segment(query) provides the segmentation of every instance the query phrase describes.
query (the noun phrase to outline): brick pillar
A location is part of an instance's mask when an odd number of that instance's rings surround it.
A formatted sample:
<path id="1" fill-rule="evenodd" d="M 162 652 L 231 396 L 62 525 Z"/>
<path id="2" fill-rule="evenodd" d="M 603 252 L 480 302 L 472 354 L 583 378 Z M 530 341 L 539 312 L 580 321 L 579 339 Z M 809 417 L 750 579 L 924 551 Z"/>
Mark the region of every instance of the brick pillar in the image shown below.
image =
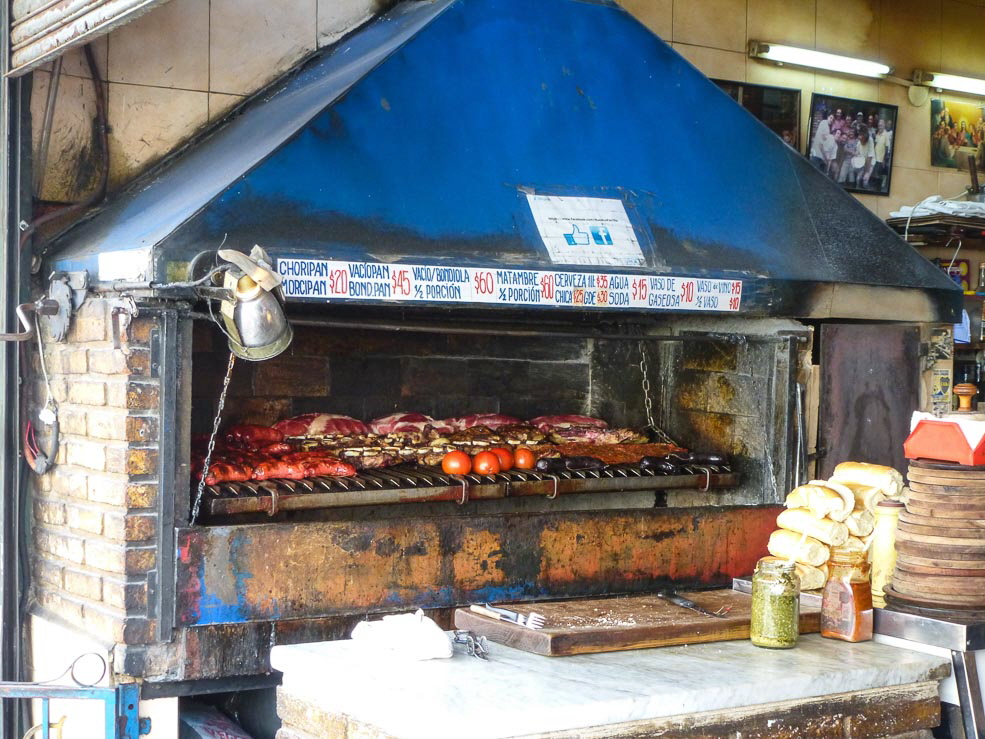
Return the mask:
<path id="1" fill-rule="evenodd" d="M 148 607 L 148 573 L 157 567 L 155 542 L 157 519 L 159 416 L 159 381 L 150 374 L 149 336 L 156 319 L 137 317 L 129 328 L 125 352 L 112 347 L 109 303 L 90 296 L 74 318 L 67 343 L 45 342 L 45 358 L 55 399 L 59 403 L 60 445 L 54 468 L 37 480 L 34 497 L 33 562 L 35 600 L 42 608 L 98 638 L 112 643 L 145 644 L 153 640 L 153 623 Z"/>

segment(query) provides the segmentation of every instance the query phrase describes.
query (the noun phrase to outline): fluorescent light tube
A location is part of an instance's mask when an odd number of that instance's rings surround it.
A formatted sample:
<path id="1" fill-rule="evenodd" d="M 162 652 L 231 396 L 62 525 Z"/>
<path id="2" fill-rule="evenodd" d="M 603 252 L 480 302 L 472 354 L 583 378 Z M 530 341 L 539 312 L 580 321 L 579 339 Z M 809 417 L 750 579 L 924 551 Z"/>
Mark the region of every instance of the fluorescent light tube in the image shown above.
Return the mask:
<path id="1" fill-rule="evenodd" d="M 766 42 L 750 41 L 749 56 L 781 63 L 877 78 L 891 74 L 893 70 L 890 66 L 877 62 L 812 50 Z"/>
<path id="2" fill-rule="evenodd" d="M 935 72 L 931 73 L 921 70 L 915 70 L 913 79 L 916 83 L 932 87 L 968 93 L 985 97 L 985 80 Z"/>

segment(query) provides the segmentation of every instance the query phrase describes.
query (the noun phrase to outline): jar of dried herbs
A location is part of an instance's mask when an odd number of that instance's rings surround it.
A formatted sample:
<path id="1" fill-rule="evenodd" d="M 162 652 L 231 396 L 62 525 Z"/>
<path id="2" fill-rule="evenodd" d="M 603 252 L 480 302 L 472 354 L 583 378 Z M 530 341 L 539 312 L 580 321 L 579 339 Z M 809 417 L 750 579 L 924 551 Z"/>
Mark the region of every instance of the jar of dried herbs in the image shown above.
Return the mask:
<path id="1" fill-rule="evenodd" d="M 790 648 L 795 646 L 799 633 L 799 608 L 800 582 L 794 562 L 782 558 L 767 556 L 758 561 L 752 580 L 752 590 L 750 636 L 753 645 L 770 648 Z"/>

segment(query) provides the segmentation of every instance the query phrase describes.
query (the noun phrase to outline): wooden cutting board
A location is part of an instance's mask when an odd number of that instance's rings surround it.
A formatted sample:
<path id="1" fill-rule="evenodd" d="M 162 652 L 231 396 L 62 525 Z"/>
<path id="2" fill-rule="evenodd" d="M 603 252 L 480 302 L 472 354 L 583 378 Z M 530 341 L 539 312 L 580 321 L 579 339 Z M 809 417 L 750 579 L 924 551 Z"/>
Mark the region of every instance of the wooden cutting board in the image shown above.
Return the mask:
<path id="1" fill-rule="evenodd" d="M 732 607 L 725 618 L 706 616 L 670 603 L 652 595 L 644 595 L 531 604 L 514 604 L 506 607 L 521 613 L 537 612 L 547 618 L 544 629 L 534 630 L 511 623 L 495 620 L 465 608 L 456 610 L 454 616 L 455 628 L 469 630 L 494 642 L 544 656 L 560 656 L 749 638 L 751 595 L 729 590 L 690 591 L 680 593 L 710 611 Z M 805 605 L 801 603 L 800 633 L 818 632 L 820 627 L 820 609 L 818 605 Z"/>

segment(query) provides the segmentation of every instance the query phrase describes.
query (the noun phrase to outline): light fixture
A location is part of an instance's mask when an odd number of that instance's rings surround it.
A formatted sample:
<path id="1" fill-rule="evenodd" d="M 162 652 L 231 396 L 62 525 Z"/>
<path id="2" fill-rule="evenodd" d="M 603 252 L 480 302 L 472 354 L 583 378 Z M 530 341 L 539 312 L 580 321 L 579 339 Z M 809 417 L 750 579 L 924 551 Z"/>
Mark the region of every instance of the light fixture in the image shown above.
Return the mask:
<path id="1" fill-rule="evenodd" d="M 985 80 L 936 72 L 930 72 L 918 69 L 913 71 L 913 82 L 919 85 L 968 93 L 985 97 Z"/>
<path id="2" fill-rule="evenodd" d="M 223 286 L 231 297 L 222 300 L 220 310 L 227 335 L 230 350 L 238 357 L 252 361 L 271 359 L 283 352 L 291 343 L 293 333 L 284 313 L 281 277 L 272 267 L 270 258 L 261 247 L 255 245 L 249 256 L 233 250 L 219 250 L 217 256 L 235 266 L 224 271 Z"/>
<path id="3" fill-rule="evenodd" d="M 748 49 L 750 57 L 768 60 L 781 64 L 788 64 L 797 66 L 828 70 L 840 73 L 879 78 L 892 74 L 893 68 L 882 63 L 791 46 L 751 40 Z"/>

